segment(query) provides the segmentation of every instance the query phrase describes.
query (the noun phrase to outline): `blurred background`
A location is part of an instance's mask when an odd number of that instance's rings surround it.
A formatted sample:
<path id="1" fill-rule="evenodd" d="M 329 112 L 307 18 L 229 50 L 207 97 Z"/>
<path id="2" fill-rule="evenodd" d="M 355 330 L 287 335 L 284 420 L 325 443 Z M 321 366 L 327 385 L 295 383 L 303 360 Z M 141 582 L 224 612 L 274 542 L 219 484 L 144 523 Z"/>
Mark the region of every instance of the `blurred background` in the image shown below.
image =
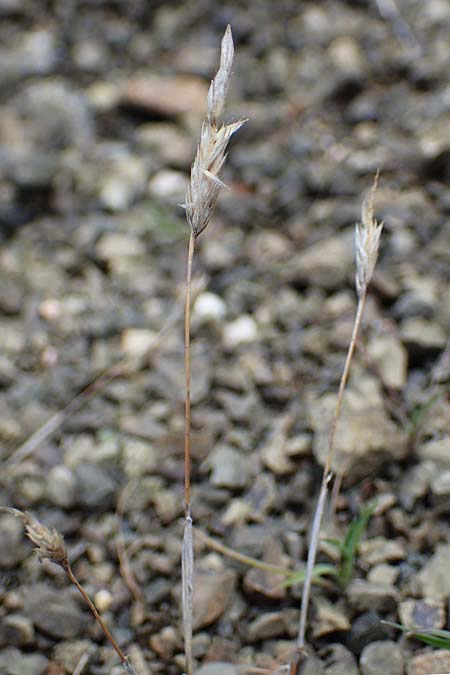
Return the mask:
<path id="1" fill-rule="evenodd" d="M 387 638 L 402 664 L 417 658 L 379 626 L 380 617 L 398 620 L 401 603 L 430 595 L 429 580 L 449 565 L 435 547 L 448 541 L 450 419 L 448 337 L 450 321 L 450 85 L 450 3 L 446 0 L 361 0 L 210 2 L 0 0 L 0 443 L 2 503 L 27 509 L 65 534 L 80 577 L 140 665 L 139 675 L 183 672 L 178 606 L 183 464 L 183 352 L 182 303 L 188 230 L 180 207 L 204 113 L 209 81 L 217 69 L 221 36 L 230 22 L 237 51 L 225 119 L 250 118 L 232 140 L 224 180 L 232 190 L 222 192 L 214 219 L 200 239 L 194 267 L 193 343 L 194 518 L 200 529 L 233 548 L 281 565 L 302 560 L 330 415 L 352 326 L 355 307 L 353 234 L 364 197 L 380 169 L 375 213 L 385 224 L 379 264 L 373 282 L 337 444 L 347 472 L 337 514 L 343 528 L 370 498 L 383 499 L 387 509 L 371 521 L 370 535 L 378 541 L 377 555 L 365 550 L 361 576 L 381 564 L 392 568 L 387 590 L 377 605 L 367 589 L 359 596 L 341 593 L 338 616 L 325 611 L 338 596 L 319 593 L 310 636 L 317 650 L 337 640 L 353 668 L 368 643 Z M 69 590 L 61 612 L 64 578 L 35 562 L 13 517 L 0 516 L 0 671 L 37 674 L 114 673 L 115 658 Z M 200 597 L 197 601 L 195 654 L 198 660 L 231 660 L 270 668 L 296 635 L 297 593 L 199 545 Z M 133 586 L 117 559 L 128 545 Z M 444 587 L 434 627 L 447 625 Z M 332 673 L 323 657 L 323 672 Z"/>

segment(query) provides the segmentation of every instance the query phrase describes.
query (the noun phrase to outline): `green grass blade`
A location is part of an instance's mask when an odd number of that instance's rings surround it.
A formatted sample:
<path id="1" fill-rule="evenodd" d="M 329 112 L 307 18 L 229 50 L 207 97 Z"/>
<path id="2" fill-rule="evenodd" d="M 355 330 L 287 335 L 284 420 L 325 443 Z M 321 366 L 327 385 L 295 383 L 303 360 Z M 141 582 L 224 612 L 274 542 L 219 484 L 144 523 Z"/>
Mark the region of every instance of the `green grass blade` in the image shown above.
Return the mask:
<path id="1" fill-rule="evenodd" d="M 338 570 L 334 565 L 330 564 L 322 563 L 324 564 L 316 564 L 314 568 L 313 574 L 313 578 L 316 578 L 324 576 L 338 577 Z M 306 569 L 291 572 L 288 578 L 281 584 L 285 587 L 289 587 L 295 585 L 303 583 L 306 573 Z"/>
<path id="2" fill-rule="evenodd" d="M 409 637 L 416 639 L 435 647 L 442 649 L 450 650 L 450 631 L 437 629 L 421 630 L 409 628 L 397 623 L 388 621 L 383 621 L 382 623 L 402 631 Z"/>
<path id="3" fill-rule="evenodd" d="M 367 528 L 368 523 L 376 508 L 376 503 L 372 503 L 360 512 L 361 513 L 352 520 L 341 548 L 342 554 L 341 562 L 339 566 L 339 582 L 344 586 L 348 584 L 352 577 L 358 549 L 362 536 Z"/>

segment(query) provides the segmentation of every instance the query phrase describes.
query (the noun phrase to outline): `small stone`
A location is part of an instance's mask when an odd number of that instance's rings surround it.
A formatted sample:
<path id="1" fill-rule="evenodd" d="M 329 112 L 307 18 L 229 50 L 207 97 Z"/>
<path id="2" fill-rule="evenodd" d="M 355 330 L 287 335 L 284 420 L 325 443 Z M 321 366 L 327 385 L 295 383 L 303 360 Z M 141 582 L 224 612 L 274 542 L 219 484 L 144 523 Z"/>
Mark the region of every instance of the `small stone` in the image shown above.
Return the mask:
<path id="1" fill-rule="evenodd" d="M 43 655 L 38 653 L 28 654 L 22 654 L 15 648 L 8 647 L 0 652 L 0 672 L 10 675 L 45 675 L 48 665 L 48 659 Z"/>
<path id="2" fill-rule="evenodd" d="M 89 464 L 85 463 L 76 467 L 77 491 L 77 500 L 80 505 L 91 509 L 94 508 L 103 509 L 112 508 L 114 505 L 114 501 L 117 485 L 106 469 L 95 464 Z"/>
<path id="3" fill-rule="evenodd" d="M 282 600 L 286 595 L 286 589 L 282 584 L 282 578 L 280 574 L 255 567 L 247 571 L 244 577 L 244 589 L 248 594 L 260 596 L 274 600 Z M 286 567 L 286 560 L 278 540 L 273 538 L 267 540 L 265 544 L 263 559 L 264 562 L 277 567 Z"/>
<path id="4" fill-rule="evenodd" d="M 179 640 L 176 630 L 171 626 L 166 626 L 158 633 L 151 636 L 149 640 L 149 644 L 152 650 L 161 658 L 166 659 L 170 659 L 178 648 L 180 647 Z"/>
<path id="5" fill-rule="evenodd" d="M 238 675 L 239 672 L 238 667 L 230 663 L 218 662 L 209 662 L 196 670 L 196 675 Z"/>
<path id="6" fill-rule="evenodd" d="M 448 572 L 450 568 L 450 544 L 438 546 L 435 553 L 418 574 L 417 578 L 423 594 L 426 599 L 430 599 L 444 601 L 450 595 L 450 576 Z"/>
<path id="7" fill-rule="evenodd" d="M 174 202 L 182 202 L 185 195 L 187 183 L 187 179 L 185 174 L 171 169 L 162 169 L 151 178 L 148 184 L 148 188 L 150 195 L 159 199 Z"/>
<path id="8" fill-rule="evenodd" d="M 408 361 L 407 352 L 398 338 L 393 334 L 388 334 L 375 336 L 368 346 L 367 351 L 377 365 L 384 384 L 389 387 L 396 389 L 402 389 L 406 384 Z"/>
<path id="9" fill-rule="evenodd" d="M 143 249 L 140 239 L 124 233 L 116 232 L 112 232 L 102 236 L 97 243 L 96 248 L 96 254 L 102 259 L 110 262 L 116 259 L 136 257 L 142 255 Z"/>
<path id="10" fill-rule="evenodd" d="M 352 626 L 347 639 L 347 644 L 349 648 L 355 654 L 359 654 L 366 645 L 371 643 L 375 640 L 383 640 L 386 636 L 386 629 L 381 623 L 381 618 L 380 614 L 374 611 L 370 610 L 356 617 L 352 622 Z"/>
<path id="11" fill-rule="evenodd" d="M 113 597 L 111 593 L 106 589 L 102 589 L 97 591 L 94 597 L 94 603 L 101 614 L 102 613 L 108 611 L 111 607 L 113 601 Z"/>
<path id="12" fill-rule="evenodd" d="M 405 600 L 399 604 L 398 611 L 400 620 L 403 626 L 414 629 L 440 629 L 444 627 L 445 623 L 445 613 L 443 603 L 437 602 L 418 600 Z"/>
<path id="13" fill-rule="evenodd" d="M 287 452 L 287 439 L 286 424 L 287 418 L 280 417 L 273 425 L 268 438 L 260 452 L 263 461 L 266 467 L 276 475 L 285 475 L 293 472 L 294 466 Z"/>
<path id="14" fill-rule="evenodd" d="M 232 322 L 226 324 L 224 328 L 223 337 L 224 346 L 226 349 L 231 351 L 240 345 L 250 343 L 256 341 L 258 337 L 258 328 L 254 319 L 249 315 L 242 315 Z"/>
<path id="15" fill-rule="evenodd" d="M 247 634 L 247 640 L 250 642 L 256 642 L 260 640 L 277 638 L 286 635 L 286 627 L 283 618 L 283 612 L 270 612 L 261 614 L 249 624 Z"/>
<path id="16" fill-rule="evenodd" d="M 55 646 L 53 652 L 53 657 L 56 662 L 62 665 L 67 673 L 73 673 L 84 655 L 94 652 L 95 648 L 94 644 L 88 640 L 74 640 L 66 641 L 59 641 Z"/>
<path id="17" fill-rule="evenodd" d="M 403 321 L 401 325 L 401 336 L 404 343 L 424 349 L 439 350 L 445 347 L 447 339 L 445 332 L 440 325 L 432 321 L 418 317 L 412 317 Z"/>
<path id="18" fill-rule="evenodd" d="M 215 294 L 208 292 L 204 292 L 199 295 L 193 304 L 192 313 L 192 321 L 198 325 L 201 324 L 210 322 L 219 322 L 225 318 L 227 309 L 225 303 L 221 297 Z"/>
<path id="19" fill-rule="evenodd" d="M 388 539 L 381 537 L 374 537 L 361 542 L 359 548 L 359 552 L 362 559 L 370 566 L 384 562 L 391 561 L 397 561 L 405 559 L 407 552 L 404 542 L 400 540 Z"/>
<path id="20" fill-rule="evenodd" d="M 316 639 L 335 632 L 346 632 L 350 630 L 351 624 L 348 615 L 348 613 L 340 603 L 332 604 L 322 596 L 318 596 L 314 602 L 314 617 L 312 622 L 313 636 Z"/>
<path id="21" fill-rule="evenodd" d="M 361 75 L 365 72 L 366 63 L 365 56 L 357 41 L 348 36 L 343 36 L 335 39 L 330 46 L 328 50 L 328 55 L 333 65 L 340 71 L 346 74 L 357 75 Z"/>
<path id="22" fill-rule="evenodd" d="M 338 642 L 327 646 L 319 652 L 320 657 L 325 661 L 325 675 L 359 675 L 358 665 L 354 656 L 351 651 Z"/>
<path id="23" fill-rule="evenodd" d="M 434 495 L 438 496 L 446 496 L 450 494 L 450 470 L 440 472 L 438 471 L 436 476 L 434 476 L 431 482 L 431 491 Z"/>
<path id="24" fill-rule="evenodd" d="M 163 76 L 154 75 L 143 78 L 136 78 L 128 81 L 123 88 L 122 97 L 123 104 L 168 117 L 177 116 L 184 113 L 190 114 L 195 113 L 200 116 L 204 114 L 207 86 L 204 80 L 195 77 L 173 76 Z"/>
<path id="25" fill-rule="evenodd" d="M 28 589 L 25 599 L 25 612 L 39 630 L 53 638 L 60 639 L 71 639 L 79 637 L 84 631 L 87 624 L 85 614 L 74 601 L 69 593 L 63 589 L 53 589 L 41 583 L 32 586 Z"/>
<path id="26" fill-rule="evenodd" d="M 19 564 L 27 554 L 27 548 L 24 539 L 24 532 L 23 525 L 20 519 L 11 514 L 0 514 L 0 568 L 12 568 Z"/>
<path id="27" fill-rule="evenodd" d="M 156 336 L 156 332 L 146 329 L 132 328 L 134 329 L 128 329 L 122 333 L 121 340 L 121 350 L 125 356 L 138 358 L 144 356 L 150 349 L 155 342 Z"/>
<path id="28" fill-rule="evenodd" d="M 4 618 L 0 627 L 1 641 L 9 645 L 20 647 L 26 646 L 32 644 L 35 638 L 34 626 L 28 617 L 23 616 L 19 614 L 10 614 Z"/>
<path id="29" fill-rule="evenodd" d="M 385 584 L 376 584 L 360 579 L 356 579 L 351 581 L 347 588 L 347 596 L 350 604 L 358 611 L 370 610 L 381 611 L 387 611 L 391 610 L 396 606 L 399 597 L 398 592 L 395 587 Z"/>
<path id="30" fill-rule="evenodd" d="M 100 178 L 100 183 L 98 189 L 98 196 L 103 206 L 107 209 L 113 212 L 119 212 L 124 211 L 130 208 L 137 197 L 144 191 L 147 174 L 147 169 L 144 163 L 140 158 L 121 153 L 119 157 L 115 157 L 111 165 Z"/>
<path id="31" fill-rule="evenodd" d="M 376 641 L 368 645 L 364 648 L 360 658 L 360 664 L 362 675 L 403 675 L 404 671 L 403 657 L 400 647 L 394 642 L 387 640 L 382 641 Z"/>
<path id="32" fill-rule="evenodd" d="M 450 436 L 446 436 L 440 439 L 435 439 L 427 441 L 421 444 L 417 452 L 419 457 L 424 460 L 429 460 L 445 467 L 450 467 Z"/>
<path id="33" fill-rule="evenodd" d="M 207 565 L 199 563 L 194 574 L 193 615 L 193 629 L 196 630 L 210 625 L 220 618 L 233 602 L 237 577 L 236 572 L 230 569 L 223 569 L 219 571 L 208 569 Z"/>
<path id="34" fill-rule="evenodd" d="M 262 473 L 257 476 L 250 490 L 245 496 L 245 500 L 249 506 L 249 510 L 252 520 L 259 522 L 264 522 L 268 512 L 274 504 L 277 494 L 277 489 L 275 481 L 272 475 L 267 473 Z"/>
<path id="35" fill-rule="evenodd" d="M 50 501 L 57 506 L 64 508 L 69 508 L 76 502 L 76 479 L 71 469 L 63 465 L 58 465 L 51 468 L 48 475 L 47 484 L 47 494 Z"/>
<path id="36" fill-rule="evenodd" d="M 399 488 L 399 499 L 402 506 L 408 510 L 412 509 L 417 499 L 424 497 L 427 493 L 430 487 L 432 479 L 439 471 L 434 461 L 422 461 L 416 465 L 407 469 L 401 480 Z"/>
<path id="37" fill-rule="evenodd" d="M 440 650 L 428 651 L 424 653 L 415 655 L 407 662 L 406 671 L 407 675 L 427 675 L 440 673 L 445 674 L 450 673 L 450 651 L 442 649 Z"/>
<path id="38" fill-rule="evenodd" d="M 383 584 L 394 585 L 399 575 L 399 571 L 397 567 L 382 563 L 378 564 L 371 568 L 367 576 L 367 580 L 372 583 L 377 584 Z"/>
<path id="39" fill-rule="evenodd" d="M 245 487 L 250 479 L 249 464 L 247 459 L 242 453 L 235 449 L 227 446 L 220 445 L 214 449 L 205 462 L 206 467 L 212 469 L 211 479 L 210 477 L 211 484 L 217 487 L 225 487 L 233 489 L 237 489 Z"/>
<path id="40" fill-rule="evenodd" d="M 344 283 L 348 274 L 348 270 L 353 266 L 353 256 L 352 247 L 345 237 L 337 236 L 327 238 L 313 245 L 304 251 L 294 256 L 285 264 L 282 276 L 285 281 L 292 282 L 306 283 L 323 288 L 333 290 L 339 285 Z"/>

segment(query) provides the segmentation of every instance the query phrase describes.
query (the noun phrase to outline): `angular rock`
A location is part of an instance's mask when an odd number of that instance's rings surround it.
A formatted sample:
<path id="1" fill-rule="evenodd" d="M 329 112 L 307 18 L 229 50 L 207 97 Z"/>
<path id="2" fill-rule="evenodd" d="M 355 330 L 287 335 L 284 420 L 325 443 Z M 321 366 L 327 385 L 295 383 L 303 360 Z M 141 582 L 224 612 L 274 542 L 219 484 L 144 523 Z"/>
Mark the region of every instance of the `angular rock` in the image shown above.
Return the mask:
<path id="1" fill-rule="evenodd" d="M 441 649 L 432 651 L 429 650 L 424 653 L 414 655 L 407 663 L 406 668 L 407 675 L 426 675 L 442 673 L 443 674 L 450 673 L 450 651 Z"/>
<path id="2" fill-rule="evenodd" d="M 85 614 L 74 601 L 68 591 L 63 589 L 56 590 L 44 584 L 35 584 L 29 588 L 25 597 L 25 612 L 39 630 L 53 638 L 60 639 L 74 639 L 83 634 L 87 624 Z"/>
<path id="3" fill-rule="evenodd" d="M 199 564 L 194 574 L 193 617 L 193 628 L 196 630 L 210 625 L 220 618 L 233 601 L 234 597 L 237 576 L 235 571 L 230 569 L 223 569 L 220 571 L 213 571 Z"/>
<path id="4" fill-rule="evenodd" d="M 399 604 L 398 611 L 400 620 L 403 626 L 414 629 L 442 629 L 445 625 L 445 617 L 444 604 L 441 602 L 437 602 L 418 600 L 405 600 Z"/>
<path id="5" fill-rule="evenodd" d="M 435 553 L 417 575 L 417 579 L 423 594 L 426 599 L 432 599 L 440 601 L 444 601 L 450 595 L 450 577 L 449 573 L 450 565 L 450 544 L 438 546 Z"/>
<path id="6" fill-rule="evenodd" d="M 399 597 L 398 591 L 395 587 L 385 584 L 376 584 L 360 579 L 356 579 L 351 581 L 347 588 L 347 596 L 350 604 L 359 611 L 369 610 L 382 611 L 388 611 L 394 609 L 398 601 Z"/>

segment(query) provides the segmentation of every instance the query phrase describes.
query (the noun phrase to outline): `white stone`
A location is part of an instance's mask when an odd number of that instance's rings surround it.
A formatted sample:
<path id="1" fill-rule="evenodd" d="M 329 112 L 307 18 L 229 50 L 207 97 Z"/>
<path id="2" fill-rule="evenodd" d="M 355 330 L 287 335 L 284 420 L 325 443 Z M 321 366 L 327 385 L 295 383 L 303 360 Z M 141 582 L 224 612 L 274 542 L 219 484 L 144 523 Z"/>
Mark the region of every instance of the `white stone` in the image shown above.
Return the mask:
<path id="1" fill-rule="evenodd" d="M 227 349 L 232 349 L 243 343 L 249 343 L 255 341 L 258 335 L 258 328 L 254 319 L 249 315 L 242 315 L 235 320 L 229 323 L 225 326 L 223 336 L 224 344 Z"/>
<path id="2" fill-rule="evenodd" d="M 226 315 L 226 305 L 222 298 L 215 294 L 208 292 L 204 292 L 198 296 L 194 304 L 192 314 L 192 318 L 194 322 L 205 323 L 209 321 L 221 321 Z"/>

